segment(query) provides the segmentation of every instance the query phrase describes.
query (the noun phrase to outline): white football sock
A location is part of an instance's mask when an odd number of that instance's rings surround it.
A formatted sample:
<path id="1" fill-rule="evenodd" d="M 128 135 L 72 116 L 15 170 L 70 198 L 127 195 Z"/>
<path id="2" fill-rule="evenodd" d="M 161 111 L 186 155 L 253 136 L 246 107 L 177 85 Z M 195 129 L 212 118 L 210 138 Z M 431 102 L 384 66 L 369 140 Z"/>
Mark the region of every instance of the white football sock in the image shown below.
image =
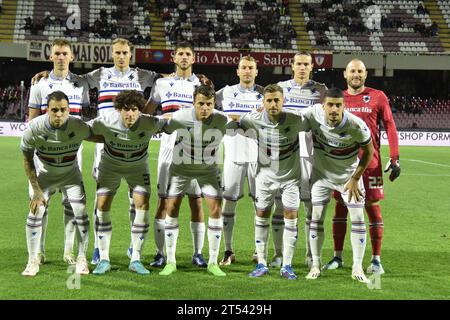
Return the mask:
<path id="1" fill-rule="evenodd" d="M 165 223 L 165 242 L 167 257 L 167 263 L 176 263 L 176 252 L 177 240 L 179 232 L 178 218 L 172 218 L 168 216 L 166 216 Z"/>
<path id="2" fill-rule="evenodd" d="M 283 261 L 282 266 L 291 265 L 296 246 L 298 233 L 297 224 L 298 219 L 288 219 L 284 218 L 284 226 L 285 224 L 283 235 L 283 244 L 284 242 L 283 251 Z"/>
<path id="3" fill-rule="evenodd" d="M 68 202 L 65 198 L 63 202 L 64 210 L 64 225 L 65 229 L 64 238 L 64 255 L 69 254 L 73 252 L 75 233 L 77 228 L 76 225 L 75 217 L 71 206 L 69 202 Z"/>
<path id="4" fill-rule="evenodd" d="M 235 215 L 236 213 L 236 209 L 237 201 L 235 201 L 224 199 L 222 208 L 223 226 L 223 231 L 225 246 L 225 251 L 233 251 L 233 245 L 232 247 L 233 237 L 233 232 L 234 226 L 236 219 Z"/>
<path id="5" fill-rule="evenodd" d="M 217 264 L 217 261 L 219 252 L 221 237 L 223 226 L 223 219 L 221 218 L 216 219 L 212 218 L 208 218 L 208 233 L 209 255 L 209 259 L 208 264 Z"/>
<path id="6" fill-rule="evenodd" d="M 363 208 L 354 208 L 348 207 L 349 211 L 352 225 L 351 234 L 351 240 L 353 255 L 353 267 L 357 267 L 362 268 L 362 263 L 365 251 L 366 245 L 366 226 L 364 220 L 364 215 Z"/>
<path id="7" fill-rule="evenodd" d="M 130 229 L 132 229 L 134 220 L 136 215 L 136 210 L 133 198 L 133 192 L 129 190 L 128 197 L 130 204 L 128 214 L 129 212 Z M 129 247 L 133 248 L 133 231 L 131 230 L 130 244 Z"/>
<path id="8" fill-rule="evenodd" d="M 310 241 L 313 264 L 314 267 L 320 267 L 321 261 L 321 257 L 324 240 L 324 232 L 323 223 L 326 213 L 327 205 L 322 206 L 314 206 L 313 209 L 311 222 L 310 227 Z"/>
<path id="9" fill-rule="evenodd" d="M 149 211 L 145 210 L 135 209 L 135 215 L 133 221 L 131 233 L 132 239 L 133 249 L 131 261 L 140 261 L 141 257 L 141 253 L 143 249 L 148 232 L 149 228 Z"/>
<path id="10" fill-rule="evenodd" d="M 41 242 L 42 228 L 42 223 L 45 210 L 46 210 L 44 206 L 40 206 L 36 215 L 29 212 L 27 219 L 26 228 L 26 236 L 29 258 L 28 260 L 29 262 L 36 259 L 40 250 L 39 246 Z"/>
<path id="11" fill-rule="evenodd" d="M 304 204 L 305 212 L 305 225 L 304 229 L 305 229 L 306 249 L 306 254 L 304 254 L 308 257 L 312 257 L 310 242 L 310 225 L 312 214 L 312 205 L 311 201 L 304 201 L 303 204 Z"/>
<path id="12" fill-rule="evenodd" d="M 70 205 L 73 209 L 74 216 L 75 220 L 75 224 L 77 228 L 78 242 L 78 256 L 85 257 L 88 248 L 89 240 L 89 220 L 85 203 L 79 203 L 71 202 Z"/>
<path id="13" fill-rule="evenodd" d="M 47 228 L 48 224 L 48 207 L 45 207 L 44 212 L 42 218 L 41 225 L 40 242 L 39 252 L 44 253 L 45 253 L 46 235 Z"/>
<path id="14" fill-rule="evenodd" d="M 276 256 L 281 256 L 283 251 L 283 237 L 285 224 L 284 223 L 284 208 L 282 202 L 280 198 L 275 197 L 275 207 L 274 212 L 272 216 L 272 233 L 274 248 L 274 252 Z"/>
<path id="15" fill-rule="evenodd" d="M 205 231 L 206 227 L 204 222 L 192 222 L 191 220 L 190 225 L 190 229 L 192 238 L 194 255 L 195 254 L 201 254 L 203 249 L 205 236 Z"/>
<path id="16" fill-rule="evenodd" d="M 111 219 L 109 211 L 102 211 L 97 209 L 98 227 L 97 235 L 98 241 L 98 245 L 100 256 L 100 260 L 105 260 L 110 261 L 109 256 L 109 252 L 110 244 L 112 236 L 112 226 Z"/>
<path id="17" fill-rule="evenodd" d="M 270 218 L 264 218 L 255 216 L 255 240 L 256 250 L 258 257 L 258 263 L 262 264 L 267 266 L 267 245 L 269 237 Z"/>
<path id="18" fill-rule="evenodd" d="M 156 219 L 155 217 L 154 222 L 154 239 L 158 254 L 164 255 L 165 235 L 165 219 Z"/>

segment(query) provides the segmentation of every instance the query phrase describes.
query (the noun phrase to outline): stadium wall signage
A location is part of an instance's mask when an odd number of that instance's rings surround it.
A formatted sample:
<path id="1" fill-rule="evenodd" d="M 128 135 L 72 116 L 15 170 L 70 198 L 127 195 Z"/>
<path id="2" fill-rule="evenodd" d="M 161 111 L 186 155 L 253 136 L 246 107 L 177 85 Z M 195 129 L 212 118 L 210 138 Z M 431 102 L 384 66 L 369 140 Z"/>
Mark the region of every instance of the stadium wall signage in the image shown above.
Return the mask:
<path id="1" fill-rule="evenodd" d="M 196 51 L 196 64 L 236 66 L 242 56 L 246 56 L 248 53 L 224 51 Z M 250 52 L 249 54 L 257 60 L 259 66 L 273 67 L 278 66 L 289 66 L 292 64 L 294 53 L 268 52 Z M 135 52 L 136 54 L 136 63 L 148 63 L 171 64 L 172 60 L 173 50 L 143 49 L 137 48 Z M 313 54 L 314 68 L 332 68 L 333 63 L 332 54 Z"/>
<path id="2" fill-rule="evenodd" d="M 113 64 L 111 46 L 109 45 L 92 44 L 84 43 L 73 43 L 71 47 L 75 57 L 73 62 L 86 63 L 109 64 Z M 27 60 L 36 61 L 48 61 L 51 53 L 51 43 L 49 42 L 30 41 L 28 44 L 27 56 Z M 133 64 L 135 63 L 135 55 L 133 51 L 132 56 L 130 63 Z"/>
<path id="3" fill-rule="evenodd" d="M 411 131 L 398 131 L 398 137 L 399 145 L 404 146 L 437 146 L 450 147 L 450 132 L 433 132 Z M 388 145 L 387 135 L 385 131 L 381 131 L 381 145 Z"/>
<path id="4" fill-rule="evenodd" d="M 434 132 L 412 131 L 398 131 L 399 146 L 435 146 L 450 147 L 450 132 Z M 21 137 L 23 133 L 28 127 L 28 123 L 22 122 L 0 122 L 0 137 L 4 136 L 13 137 L 11 136 Z M 385 131 L 381 131 L 381 145 L 388 145 L 387 135 Z M 152 138 L 159 141 L 161 135 L 159 133 Z"/>

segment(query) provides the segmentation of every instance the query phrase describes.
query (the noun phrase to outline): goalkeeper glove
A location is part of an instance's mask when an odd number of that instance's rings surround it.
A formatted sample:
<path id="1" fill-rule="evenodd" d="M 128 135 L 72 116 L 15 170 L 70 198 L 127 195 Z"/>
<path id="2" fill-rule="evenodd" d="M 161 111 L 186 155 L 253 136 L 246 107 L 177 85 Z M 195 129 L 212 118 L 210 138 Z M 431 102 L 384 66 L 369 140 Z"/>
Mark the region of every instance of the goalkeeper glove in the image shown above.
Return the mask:
<path id="1" fill-rule="evenodd" d="M 391 158 L 388 162 L 385 168 L 384 172 L 386 173 L 390 171 L 391 169 L 391 172 L 389 176 L 389 180 L 392 181 L 399 177 L 401 170 L 400 166 L 399 161 L 398 159 L 393 159 Z"/>

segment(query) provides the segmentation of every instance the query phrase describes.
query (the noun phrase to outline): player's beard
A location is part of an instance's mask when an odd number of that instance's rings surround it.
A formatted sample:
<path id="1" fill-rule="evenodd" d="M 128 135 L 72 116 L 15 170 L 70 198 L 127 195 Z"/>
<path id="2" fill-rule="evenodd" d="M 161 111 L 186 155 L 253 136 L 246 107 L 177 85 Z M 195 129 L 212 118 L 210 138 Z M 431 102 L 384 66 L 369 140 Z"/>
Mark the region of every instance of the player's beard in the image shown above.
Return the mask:
<path id="1" fill-rule="evenodd" d="M 353 79 L 351 79 L 351 80 L 347 82 L 348 86 L 352 88 L 354 90 L 358 90 L 364 86 L 364 81 L 361 79 L 359 79 L 359 83 L 358 85 L 354 85 L 353 83 Z"/>

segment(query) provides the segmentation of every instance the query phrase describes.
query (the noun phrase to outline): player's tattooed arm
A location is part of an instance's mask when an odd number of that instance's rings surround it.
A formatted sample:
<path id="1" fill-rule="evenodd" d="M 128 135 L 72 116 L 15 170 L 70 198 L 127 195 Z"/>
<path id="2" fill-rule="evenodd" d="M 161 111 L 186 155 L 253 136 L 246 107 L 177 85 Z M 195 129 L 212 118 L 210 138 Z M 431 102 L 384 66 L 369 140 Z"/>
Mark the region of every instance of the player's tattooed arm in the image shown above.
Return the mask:
<path id="1" fill-rule="evenodd" d="M 24 158 L 24 166 L 25 172 L 30 182 L 31 186 L 33 190 L 33 196 L 30 202 L 30 211 L 34 214 L 38 214 L 40 205 L 46 206 L 47 202 L 45 199 L 43 192 L 37 180 L 37 175 L 36 170 L 33 159 L 34 151 L 25 152 L 24 150 L 23 154 Z"/>
<path id="2" fill-rule="evenodd" d="M 44 71 L 42 71 L 34 75 L 32 79 L 31 80 L 31 84 L 33 85 L 38 83 L 41 78 L 48 78 L 50 73 L 50 71 L 46 70 Z"/>
<path id="3" fill-rule="evenodd" d="M 346 184 L 344 190 L 349 190 L 349 193 L 348 202 L 350 202 L 354 196 L 357 203 L 363 196 L 363 192 L 359 188 L 358 184 L 364 172 L 370 163 L 373 157 L 374 153 L 374 148 L 372 142 L 371 143 L 361 146 L 363 153 L 358 165 L 355 171 L 349 180 Z"/>

